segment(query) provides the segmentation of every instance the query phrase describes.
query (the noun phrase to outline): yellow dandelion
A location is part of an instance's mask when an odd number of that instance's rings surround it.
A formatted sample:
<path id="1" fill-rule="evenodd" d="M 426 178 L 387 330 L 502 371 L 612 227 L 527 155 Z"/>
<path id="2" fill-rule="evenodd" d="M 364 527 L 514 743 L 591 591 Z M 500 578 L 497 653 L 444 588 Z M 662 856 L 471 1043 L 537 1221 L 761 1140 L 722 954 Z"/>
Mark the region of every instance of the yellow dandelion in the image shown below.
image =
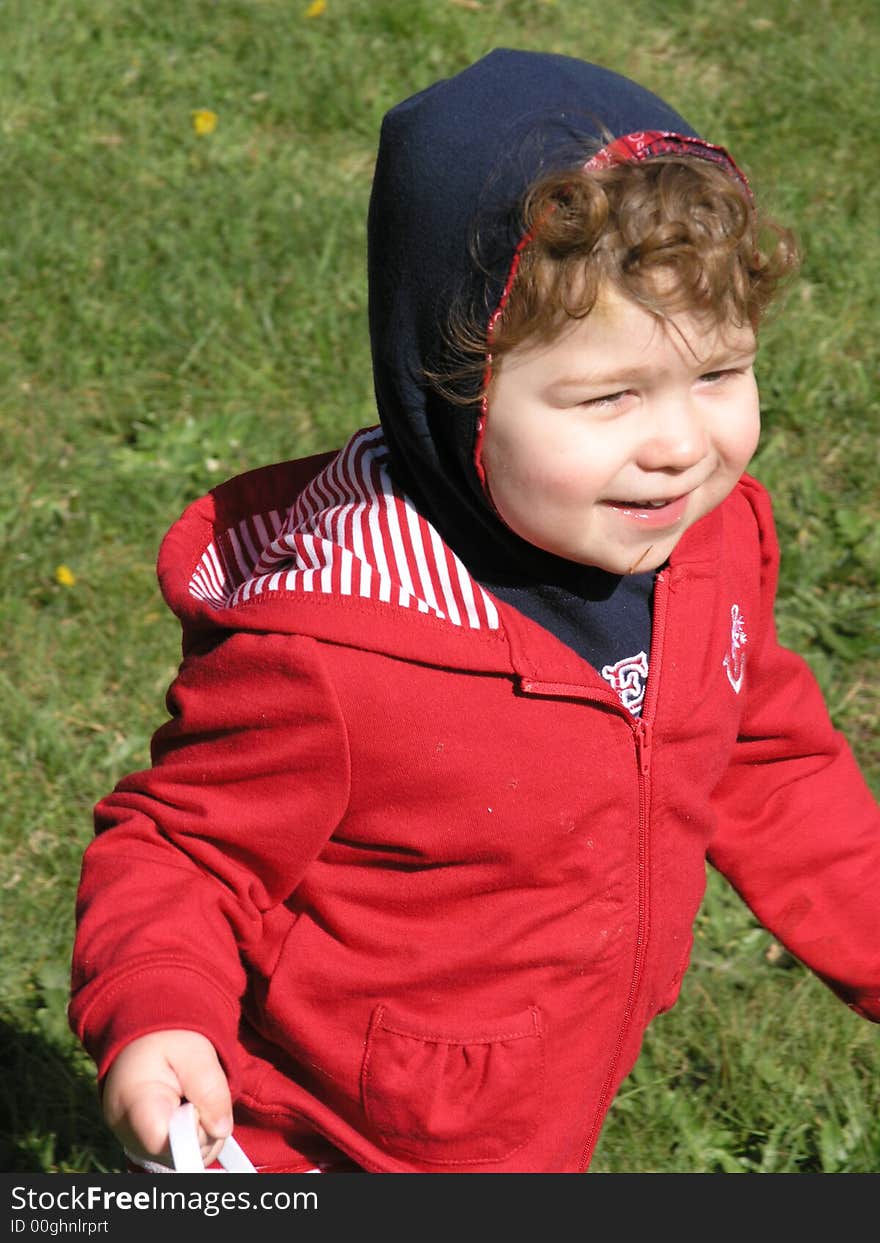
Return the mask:
<path id="1" fill-rule="evenodd" d="M 323 14 L 326 9 L 326 0 L 312 0 L 312 2 L 305 11 L 305 18 L 315 18 Z"/>
<path id="2" fill-rule="evenodd" d="M 66 564 L 61 564 L 56 567 L 55 572 L 55 579 L 58 584 L 64 587 L 73 587 L 76 582 L 76 576 Z"/>
<path id="3" fill-rule="evenodd" d="M 213 133 L 216 128 L 218 120 L 217 114 L 213 111 L 209 109 L 198 109 L 192 111 L 192 121 L 195 132 L 198 136 L 204 136 Z"/>

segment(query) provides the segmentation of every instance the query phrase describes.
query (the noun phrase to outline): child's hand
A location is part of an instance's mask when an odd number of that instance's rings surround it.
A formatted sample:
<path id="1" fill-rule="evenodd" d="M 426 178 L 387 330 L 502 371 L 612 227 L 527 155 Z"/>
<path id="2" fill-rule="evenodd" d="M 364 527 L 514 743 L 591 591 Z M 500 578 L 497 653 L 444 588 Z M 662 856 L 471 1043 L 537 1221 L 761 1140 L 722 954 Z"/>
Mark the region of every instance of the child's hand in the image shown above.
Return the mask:
<path id="1" fill-rule="evenodd" d="M 186 1030 L 171 1030 L 152 1033 L 133 1041 L 116 1057 L 104 1081 L 103 1100 L 104 1117 L 112 1131 L 132 1156 L 172 1165 L 168 1141 L 168 1129 L 171 1116 L 184 1098 L 194 1104 L 199 1120 L 199 1141 L 203 1162 L 207 1165 L 214 1161 L 233 1126 L 231 1100 L 226 1078 L 211 1042 L 199 1033 Z"/>

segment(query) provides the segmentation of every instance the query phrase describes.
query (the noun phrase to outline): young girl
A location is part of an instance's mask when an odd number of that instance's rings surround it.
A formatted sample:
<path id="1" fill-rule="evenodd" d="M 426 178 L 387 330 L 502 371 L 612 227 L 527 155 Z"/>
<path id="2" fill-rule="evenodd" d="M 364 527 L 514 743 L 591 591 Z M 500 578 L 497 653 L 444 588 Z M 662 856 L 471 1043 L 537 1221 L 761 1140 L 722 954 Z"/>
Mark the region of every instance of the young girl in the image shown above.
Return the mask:
<path id="1" fill-rule="evenodd" d="M 778 554 L 767 495 L 744 471 L 757 443 L 760 410 L 752 367 L 761 313 L 796 257 L 784 229 L 764 236 L 749 186 L 733 160 L 642 87 L 604 69 L 565 57 L 500 50 L 391 110 L 383 125 L 370 210 L 370 322 L 380 426 L 356 433 L 339 453 L 250 472 L 189 507 L 162 544 L 161 589 L 183 624 L 183 661 L 148 771 L 127 777 L 100 803 L 80 887 L 71 1023 L 99 1066 L 106 1119 L 135 1159 L 167 1159 L 168 1119 L 183 1098 L 196 1104 L 206 1162 L 232 1128 L 256 1167 L 267 1172 L 354 1168 L 379 1172 L 573 1172 L 587 1169 L 604 1116 L 652 1018 L 676 1000 L 710 859 L 768 928 L 859 1013 L 880 1019 L 880 816 L 804 662 L 777 644 L 772 618 Z"/>

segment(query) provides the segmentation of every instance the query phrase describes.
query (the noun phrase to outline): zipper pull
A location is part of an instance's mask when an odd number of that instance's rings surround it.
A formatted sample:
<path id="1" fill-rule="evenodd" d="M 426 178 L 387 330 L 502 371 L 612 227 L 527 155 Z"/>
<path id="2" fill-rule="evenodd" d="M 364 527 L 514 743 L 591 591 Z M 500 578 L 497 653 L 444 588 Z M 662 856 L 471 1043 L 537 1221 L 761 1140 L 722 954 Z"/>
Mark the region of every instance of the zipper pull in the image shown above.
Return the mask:
<path id="1" fill-rule="evenodd" d="M 636 745 L 638 764 L 641 775 L 648 776 L 650 771 L 650 760 L 652 740 L 652 728 L 651 723 L 639 718 L 636 725 Z"/>

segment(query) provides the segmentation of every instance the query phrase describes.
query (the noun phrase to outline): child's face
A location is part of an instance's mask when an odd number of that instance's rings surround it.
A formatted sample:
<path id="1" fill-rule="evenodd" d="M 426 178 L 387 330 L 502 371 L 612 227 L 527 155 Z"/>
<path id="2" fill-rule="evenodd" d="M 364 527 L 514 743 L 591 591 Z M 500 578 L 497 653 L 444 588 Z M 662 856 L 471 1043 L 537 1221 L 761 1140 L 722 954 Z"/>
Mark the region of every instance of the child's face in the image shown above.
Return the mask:
<path id="1" fill-rule="evenodd" d="M 753 367 L 757 343 L 750 327 L 721 326 L 682 312 L 665 323 L 610 289 L 605 291 L 591 314 L 549 345 L 523 345 L 504 357 L 491 382 L 482 458 L 492 499 L 505 524 L 527 541 L 558 556 L 617 574 L 655 569 L 666 560 L 685 531 L 727 497 L 750 460 L 759 437 L 759 402 Z"/>

